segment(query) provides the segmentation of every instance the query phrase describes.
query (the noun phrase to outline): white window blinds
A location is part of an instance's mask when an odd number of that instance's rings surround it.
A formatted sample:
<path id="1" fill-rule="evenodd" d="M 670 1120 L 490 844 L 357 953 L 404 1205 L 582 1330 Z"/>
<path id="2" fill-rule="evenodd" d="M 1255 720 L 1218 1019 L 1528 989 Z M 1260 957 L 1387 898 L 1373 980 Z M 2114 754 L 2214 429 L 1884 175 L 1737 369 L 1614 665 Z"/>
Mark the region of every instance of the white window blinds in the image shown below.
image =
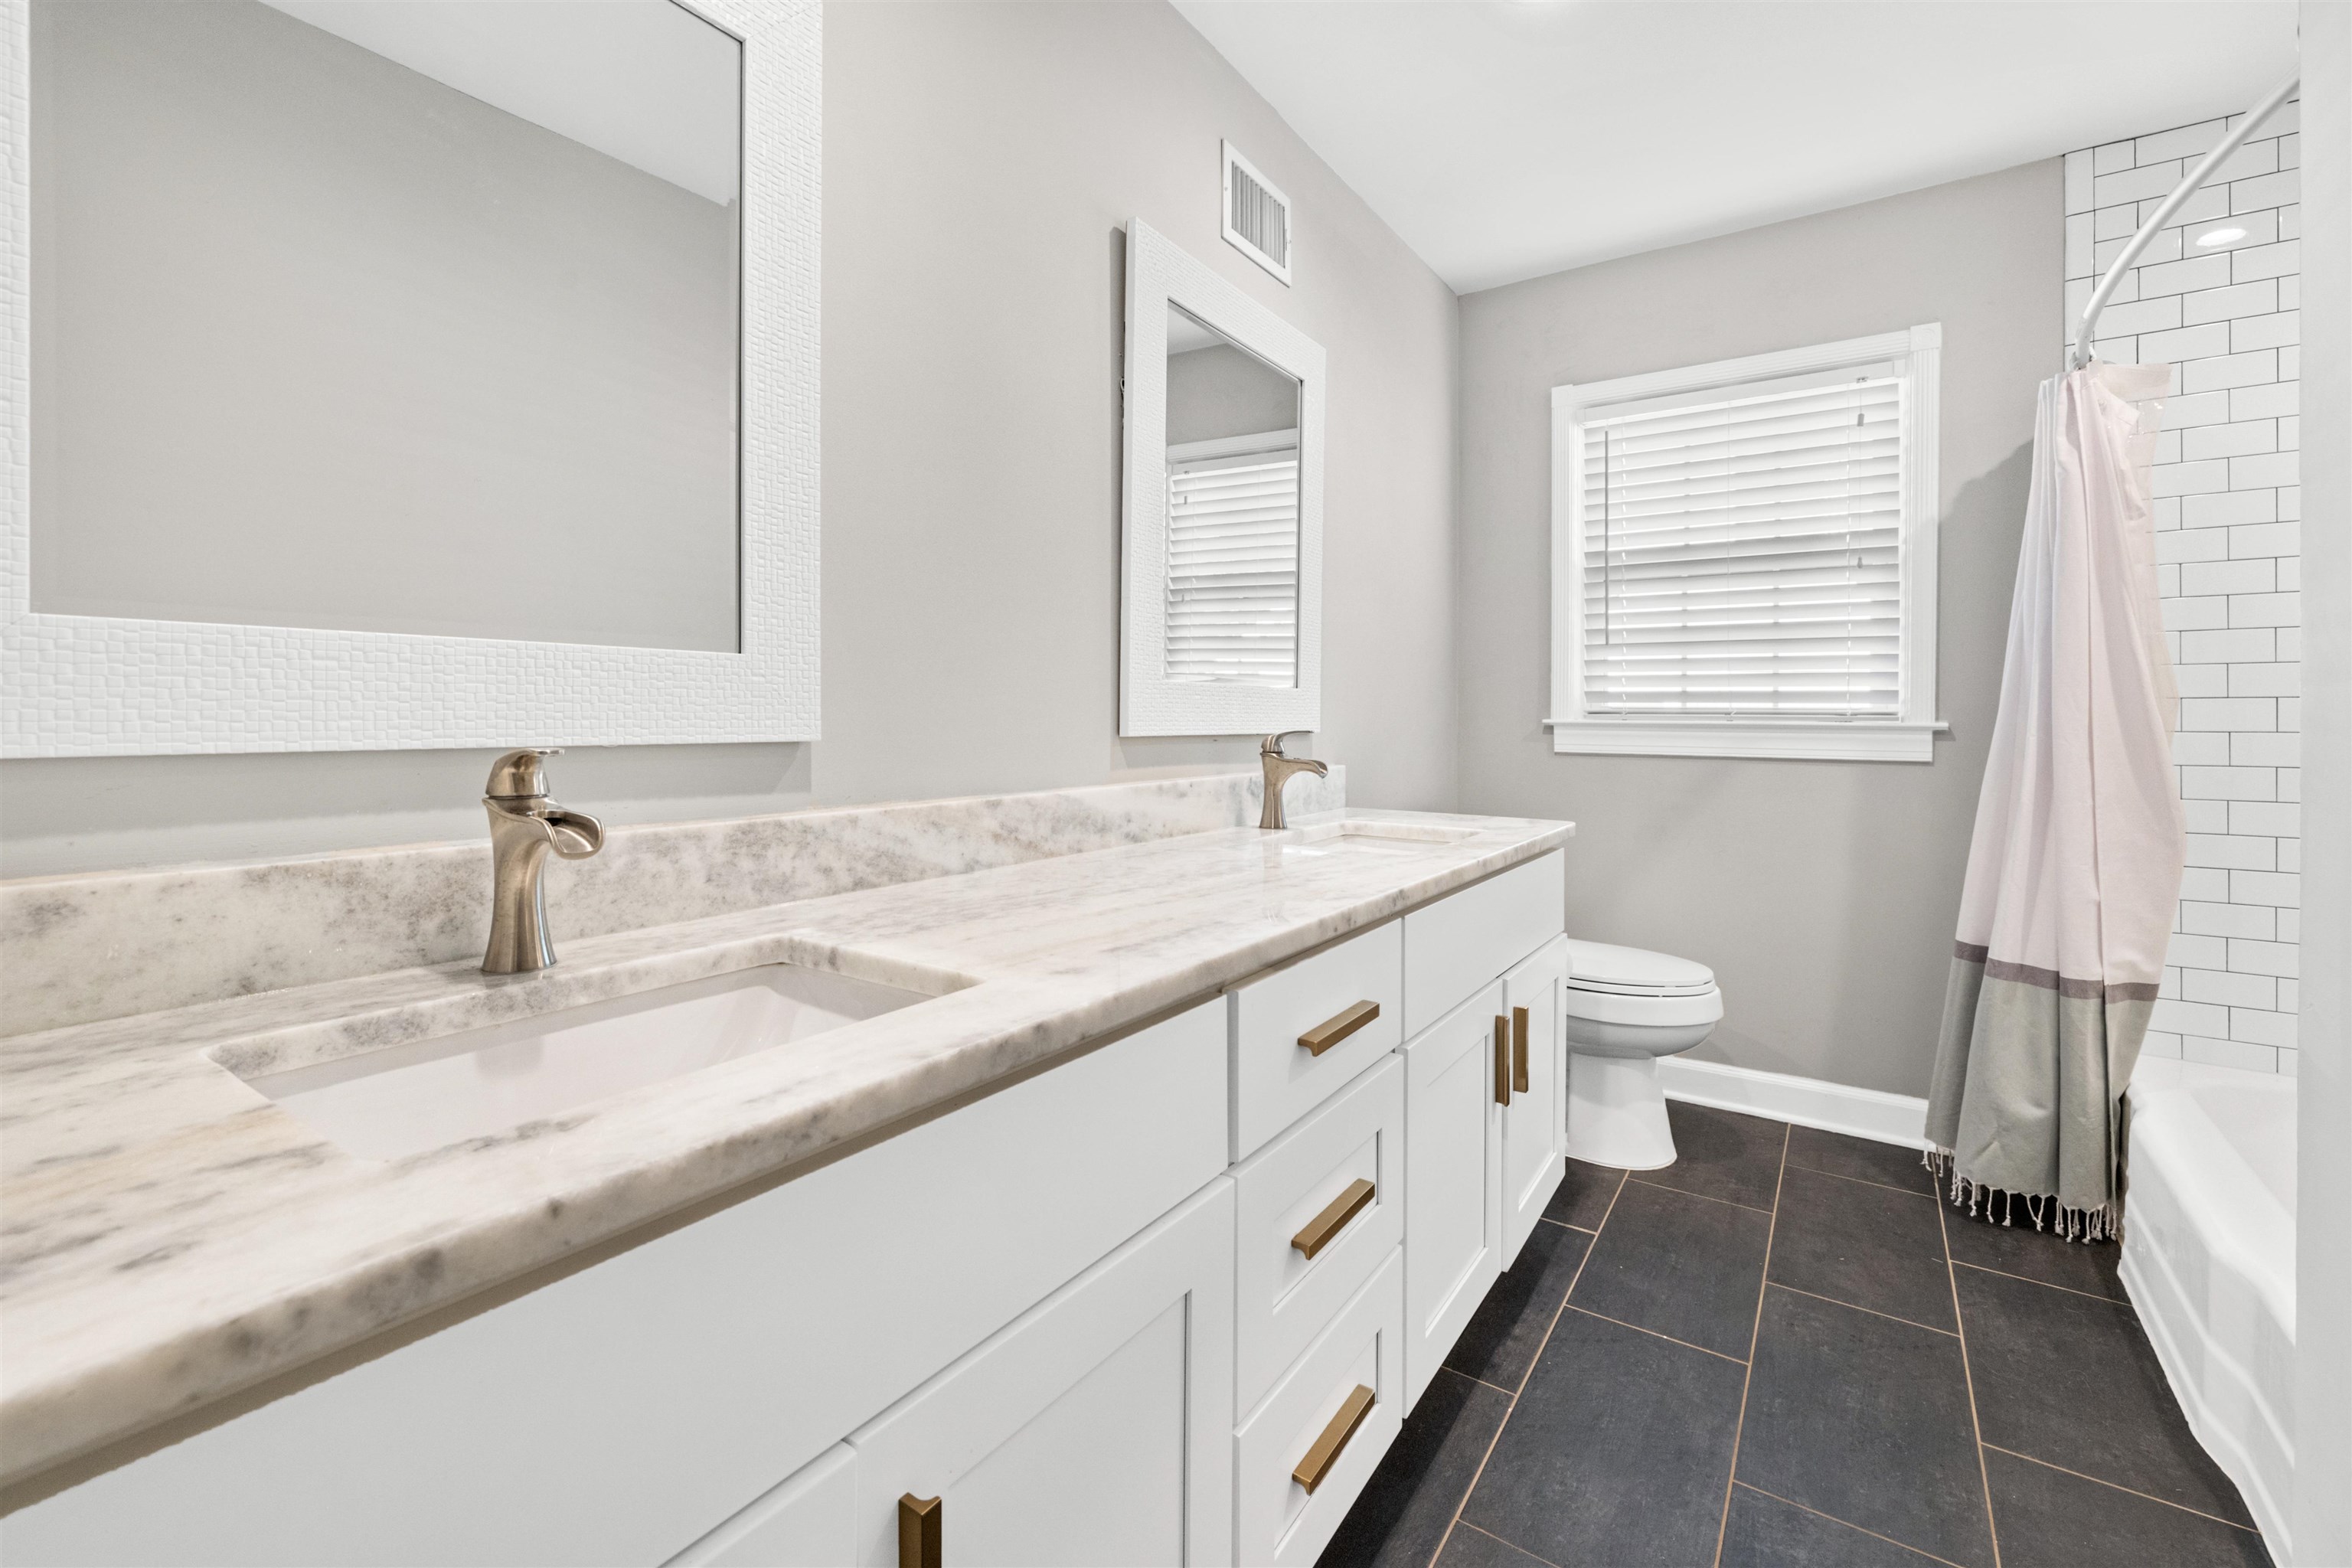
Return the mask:
<path id="1" fill-rule="evenodd" d="M 1166 658 L 1170 679 L 1206 679 L 1286 688 L 1296 684 L 1298 606 L 1298 454 L 1295 431 L 1277 438 L 1197 443 L 1170 449 Z M 1255 444 L 1256 450 L 1234 450 L 1234 446 Z"/>
<path id="2" fill-rule="evenodd" d="M 1822 719 L 1895 717 L 1902 710 L 1902 382 L 1888 366 L 1761 387 L 1751 385 L 1589 412 L 1581 426 L 1581 682 L 1584 710 L 1591 715 L 1747 715 Z"/>

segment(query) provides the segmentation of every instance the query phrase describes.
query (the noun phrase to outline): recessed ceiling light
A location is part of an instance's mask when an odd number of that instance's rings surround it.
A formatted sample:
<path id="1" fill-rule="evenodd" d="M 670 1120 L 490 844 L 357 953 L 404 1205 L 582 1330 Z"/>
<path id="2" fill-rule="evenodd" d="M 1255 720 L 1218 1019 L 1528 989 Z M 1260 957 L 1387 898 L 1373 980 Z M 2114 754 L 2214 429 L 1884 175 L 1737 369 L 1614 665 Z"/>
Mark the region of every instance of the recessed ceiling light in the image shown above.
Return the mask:
<path id="1" fill-rule="evenodd" d="M 2234 243 L 2246 237 L 2247 230 L 2241 226 L 2223 226 L 2209 230 L 2196 238 L 2195 244 L 2201 247 L 2206 247 Z"/>

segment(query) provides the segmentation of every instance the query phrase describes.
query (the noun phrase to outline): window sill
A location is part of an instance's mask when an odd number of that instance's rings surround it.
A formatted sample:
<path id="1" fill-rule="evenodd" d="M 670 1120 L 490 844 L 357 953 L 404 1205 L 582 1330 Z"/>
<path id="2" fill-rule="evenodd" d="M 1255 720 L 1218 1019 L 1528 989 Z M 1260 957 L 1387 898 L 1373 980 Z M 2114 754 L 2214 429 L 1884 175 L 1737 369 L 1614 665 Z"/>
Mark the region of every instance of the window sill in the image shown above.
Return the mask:
<path id="1" fill-rule="evenodd" d="M 1931 763 L 1934 737 L 1948 728 L 1941 722 L 1850 722 L 1769 720 L 1549 720 L 1555 753 L 1566 753 Z"/>

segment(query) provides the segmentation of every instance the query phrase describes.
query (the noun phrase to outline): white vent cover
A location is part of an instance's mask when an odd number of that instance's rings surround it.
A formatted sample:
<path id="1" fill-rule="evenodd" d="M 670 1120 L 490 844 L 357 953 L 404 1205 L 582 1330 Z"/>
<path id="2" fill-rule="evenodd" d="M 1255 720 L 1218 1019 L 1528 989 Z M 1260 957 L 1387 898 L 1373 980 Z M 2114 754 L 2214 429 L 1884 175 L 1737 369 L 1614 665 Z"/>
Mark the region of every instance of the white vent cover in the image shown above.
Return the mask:
<path id="1" fill-rule="evenodd" d="M 1290 201 L 1239 153 L 1230 142 L 1223 142 L 1223 237 L 1286 285 L 1292 282 L 1292 238 Z"/>

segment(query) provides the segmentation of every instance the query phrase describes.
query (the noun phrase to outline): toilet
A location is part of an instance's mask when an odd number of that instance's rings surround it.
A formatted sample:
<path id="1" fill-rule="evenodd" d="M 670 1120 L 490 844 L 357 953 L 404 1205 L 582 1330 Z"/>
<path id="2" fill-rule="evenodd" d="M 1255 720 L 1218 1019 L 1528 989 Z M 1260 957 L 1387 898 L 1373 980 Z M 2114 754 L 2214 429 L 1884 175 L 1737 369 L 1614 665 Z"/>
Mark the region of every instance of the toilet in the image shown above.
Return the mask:
<path id="1" fill-rule="evenodd" d="M 1711 969 L 1689 960 L 1633 948 L 1571 940 L 1568 944 L 1569 976 L 1564 991 L 1565 1035 L 1570 1055 L 1567 1153 L 1574 1159 L 1625 1169 L 1656 1169 L 1672 1163 L 1676 1157 L 1657 1068 L 1657 1058 L 1688 1049 L 1706 1039 L 1724 1012 Z"/>

